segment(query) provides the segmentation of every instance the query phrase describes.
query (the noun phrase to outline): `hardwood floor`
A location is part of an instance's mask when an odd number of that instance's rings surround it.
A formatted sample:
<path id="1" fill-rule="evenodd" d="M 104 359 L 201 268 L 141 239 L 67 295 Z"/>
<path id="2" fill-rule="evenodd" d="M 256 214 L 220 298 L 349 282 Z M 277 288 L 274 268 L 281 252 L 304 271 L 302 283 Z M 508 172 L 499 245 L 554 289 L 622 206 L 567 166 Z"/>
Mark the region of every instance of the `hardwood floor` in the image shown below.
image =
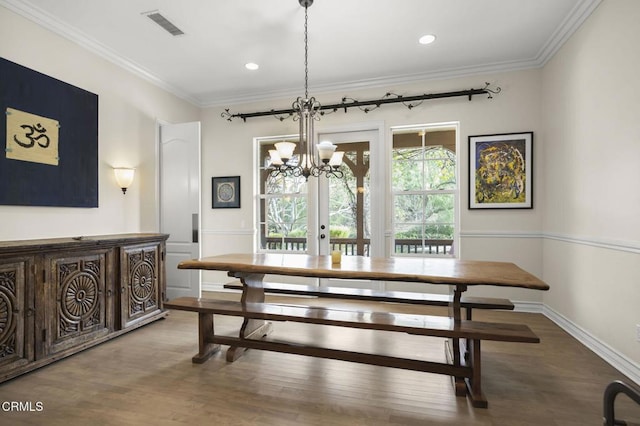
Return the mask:
<path id="1" fill-rule="evenodd" d="M 0 385 L 0 424 L 5 425 L 248 425 L 412 425 L 581 426 L 602 424 L 602 394 L 607 384 L 615 379 L 628 380 L 542 315 L 513 312 L 476 311 L 474 317 L 479 320 L 527 323 L 541 338 L 541 344 L 483 342 L 483 386 L 489 402 L 489 409 L 474 409 L 466 398 L 455 397 L 450 381 L 446 376 L 253 350 L 234 363 L 226 363 L 223 351 L 202 365 L 191 364 L 191 358 L 197 351 L 197 314 L 175 311 L 167 318 L 51 365 Z M 287 323 L 274 323 L 274 337 L 289 338 L 300 335 L 300 341 L 314 341 L 335 347 L 407 355 L 444 361 L 443 340 L 395 333 Z M 279 297 L 268 297 L 273 300 L 302 304 L 342 303 L 346 306 L 360 305 L 364 308 L 401 312 L 432 313 L 445 312 L 437 308 Z M 640 425 L 640 407 L 621 394 L 616 401 L 616 416 Z M 241 325 L 238 318 L 216 317 L 216 331 L 232 333 Z M 30 402 L 34 411 L 8 411 L 6 401 Z M 237 298 L 236 294 L 209 294 L 205 297 Z"/>

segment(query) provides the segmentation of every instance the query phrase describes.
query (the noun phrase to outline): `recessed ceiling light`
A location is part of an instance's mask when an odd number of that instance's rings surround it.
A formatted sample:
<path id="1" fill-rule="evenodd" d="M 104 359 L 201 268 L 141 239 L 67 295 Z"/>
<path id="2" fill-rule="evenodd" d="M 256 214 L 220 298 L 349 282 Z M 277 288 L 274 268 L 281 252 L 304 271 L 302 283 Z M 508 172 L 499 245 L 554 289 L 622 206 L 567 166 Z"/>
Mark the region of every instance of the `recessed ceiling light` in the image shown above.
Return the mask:
<path id="1" fill-rule="evenodd" d="M 245 68 L 249 70 L 257 70 L 259 69 L 259 65 L 255 63 L 250 62 L 250 63 L 245 64 Z"/>
<path id="2" fill-rule="evenodd" d="M 425 45 L 433 43 L 436 39 L 436 36 L 431 34 L 430 34 L 420 37 L 419 42 L 419 43 Z"/>

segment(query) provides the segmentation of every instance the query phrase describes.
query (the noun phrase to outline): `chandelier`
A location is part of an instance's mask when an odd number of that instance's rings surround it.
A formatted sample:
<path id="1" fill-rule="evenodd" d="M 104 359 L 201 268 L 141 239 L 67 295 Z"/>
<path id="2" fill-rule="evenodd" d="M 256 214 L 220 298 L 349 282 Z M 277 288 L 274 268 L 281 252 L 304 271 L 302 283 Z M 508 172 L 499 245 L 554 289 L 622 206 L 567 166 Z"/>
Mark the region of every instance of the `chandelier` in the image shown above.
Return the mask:
<path id="1" fill-rule="evenodd" d="M 292 103 L 293 119 L 299 121 L 299 136 L 298 143 L 283 141 L 274 144 L 275 149 L 269 150 L 270 160 L 269 172 L 272 177 L 276 177 L 280 175 L 297 177 L 304 176 L 307 181 L 310 175 L 316 177 L 324 174 L 328 177 L 333 176 L 341 179 L 344 175 L 341 169 L 343 152 L 336 152 L 336 145 L 328 141 L 323 141 L 317 144 L 314 141 L 314 121 L 320 119 L 321 104 L 313 97 L 309 97 L 308 90 L 308 7 L 313 4 L 313 0 L 298 0 L 300 5 L 305 9 L 304 33 L 305 51 L 304 63 L 305 67 L 304 97 L 299 97 Z"/>

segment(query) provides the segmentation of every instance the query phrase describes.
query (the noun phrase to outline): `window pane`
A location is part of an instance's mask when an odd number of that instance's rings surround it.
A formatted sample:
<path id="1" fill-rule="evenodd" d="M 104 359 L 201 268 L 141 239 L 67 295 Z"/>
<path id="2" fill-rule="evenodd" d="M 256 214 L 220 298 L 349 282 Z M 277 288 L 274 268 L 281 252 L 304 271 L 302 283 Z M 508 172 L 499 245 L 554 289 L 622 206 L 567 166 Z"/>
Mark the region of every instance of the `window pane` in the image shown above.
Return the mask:
<path id="1" fill-rule="evenodd" d="M 425 212 L 424 213 L 425 222 L 432 223 L 449 223 L 453 224 L 454 220 L 454 198 L 453 194 L 429 194 L 426 198 Z"/>
<path id="2" fill-rule="evenodd" d="M 401 191 L 418 190 L 423 189 L 423 166 L 424 162 L 421 160 L 422 148 L 418 149 L 401 149 L 394 151 L 392 170 L 392 185 L 394 191 Z"/>
<path id="3" fill-rule="evenodd" d="M 261 238 L 262 243 L 260 248 L 270 250 L 282 250 L 305 251 L 307 235 L 306 230 L 307 217 L 306 200 L 305 196 L 285 196 L 281 197 L 271 197 L 266 200 L 266 214 L 265 225 L 260 227 L 267 234 Z"/>
<path id="4" fill-rule="evenodd" d="M 396 224 L 395 229 L 394 238 L 395 242 L 394 247 L 394 253 L 420 253 L 422 250 L 423 234 L 422 236 L 423 228 L 422 224 Z"/>
<path id="5" fill-rule="evenodd" d="M 399 224 L 409 222 L 414 222 L 421 223 L 424 218 L 424 205 L 425 199 L 424 195 L 408 195 L 400 194 L 395 196 L 394 209 L 394 222 Z"/>
<path id="6" fill-rule="evenodd" d="M 453 239 L 453 224 L 437 223 L 425 225 L 423 231 L 425 239 L 430 240 L 449 240 Z"/>
<path id="7" fill-rule="evenodd" d="M 265 186 L 263 194 L 293 194 L 306 193 L 306 182 L 304 177 L 296 177 L 279 175 L 274 177 L 270 176 L 266 178 Z"/>
<path id="8" fill-rule="evenodd" d="M 450 151 L 439 147 L 426 150 L 425 155 L 427 159 L 425 163 L 425 189 L 430 189 L 434 190 L 441 189 L 455 189 L 456 185 L 455 164 L 455 154 Z"/>
<path id="9" fill-rule="evenodd" d="M 307 216 L 306 203 L 303 197 L 296 196 L 273 197 L 267 200 L 267 219 L 269 236 L 286 236 L 306 236 L 306 220 Z"/>

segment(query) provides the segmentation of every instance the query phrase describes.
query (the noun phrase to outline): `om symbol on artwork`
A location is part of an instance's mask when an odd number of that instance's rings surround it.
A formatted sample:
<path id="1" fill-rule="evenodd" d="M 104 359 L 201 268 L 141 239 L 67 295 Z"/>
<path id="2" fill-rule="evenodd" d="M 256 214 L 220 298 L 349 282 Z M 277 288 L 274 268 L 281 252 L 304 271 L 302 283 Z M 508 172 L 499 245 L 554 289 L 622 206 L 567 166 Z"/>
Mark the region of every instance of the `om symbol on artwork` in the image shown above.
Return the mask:
<path id="1" fill-rule="evenodd" d="M 57 166 L 60 160 L 59 155 L 59 143 L 60 123 L 55 119 L 38 115 L 8 107 L 5 112 L 7 129 L 6 146 L 5 150 L 7 159 L 26 161 Z"/>
<path id="2" fill-rule="evenodd" d="M 16 143 L 22 147 L 27 148 L 31 148 L 35 145 L 36 141 L 38 145 L 43 148 L 47 148 L 50 143 L 50 138 L 46 135 L 47 129 L 43 127 L 40 123 L 36 123 L 35 126 L 25 124 L 20 126 L 21 128 L 26 130 L 24 135 L 30 142 L 24 142 L 19 140 L 15 134 L 13 138 Z M 39 133 L 35 138 L 34 133 Z M 44 138 L 44 143 L 39 140 Z"/>

